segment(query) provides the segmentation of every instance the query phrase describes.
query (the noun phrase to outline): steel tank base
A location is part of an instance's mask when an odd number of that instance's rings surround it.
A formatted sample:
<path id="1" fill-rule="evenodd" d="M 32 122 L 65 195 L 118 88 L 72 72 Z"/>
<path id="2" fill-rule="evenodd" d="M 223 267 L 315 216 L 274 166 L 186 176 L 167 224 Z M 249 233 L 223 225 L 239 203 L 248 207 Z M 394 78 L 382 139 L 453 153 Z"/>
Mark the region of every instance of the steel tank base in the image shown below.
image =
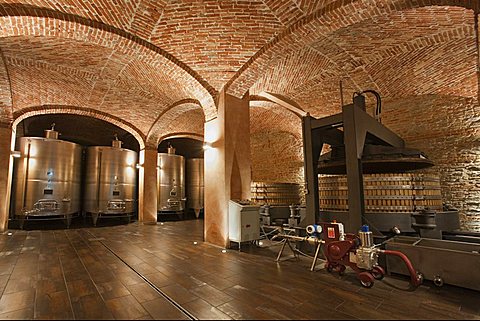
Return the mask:
<path id="1" fill-rule="evenodd" d="M 132 218 L 135 214 L 135 212 L 123 213 L 98 213 L 87 212 L 84 216 L 88 215 L 92 217 L 92 222 L 95 227 L 99 218 L 126 218 L 128 219 L 128 223 L 130 223 Z"/>
<path id="2" fill-rule="evenodd" d="M 73 218 L 80 216 L 80 214 L 78 213 L 73 213 L 69 214 L 43 214 L 21 215 L 15 215 L 14 217 L 19 223 L 20 229 L 24 230 L 25 223 L 28 221 L 34 222 L 35 221 L 41 221 L 60 220 L 64 220 L 66 226 L 69 228 L 71 224 Z"/>
<path id="3" fill-rule="evenodd" d="M 201 208 L 192 208 L 193 212 L 194 211 L 196 219 L 198 219 L 199 218 L 201 213 L 203 213 L 203 209 L 204 211 L 203 207 Z"/>
<path id="4" fill-rule="evenodd" d="M 165 219 L 170 218 L 173 216 L 178 218 L 182 220 L 185 218 L 185 210 L 179 210 L 177 211 L 157 211 L 157 221 L 160 219 Z"/>

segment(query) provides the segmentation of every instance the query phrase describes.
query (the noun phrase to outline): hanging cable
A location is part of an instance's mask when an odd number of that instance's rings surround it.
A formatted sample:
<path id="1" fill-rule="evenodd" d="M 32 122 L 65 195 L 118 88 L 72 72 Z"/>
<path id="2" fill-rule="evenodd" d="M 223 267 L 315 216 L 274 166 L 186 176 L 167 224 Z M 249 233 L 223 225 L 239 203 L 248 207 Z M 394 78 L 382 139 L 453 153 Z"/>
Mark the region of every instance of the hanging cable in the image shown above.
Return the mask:
<path id="1" fill-rule="evenodd" d="M 353 98 L 356 96 L 362 95 L 366 93 L 372 93 L 376 98 L 376 108 L 374 114 L 375 119 L 380 123 L 381 123 L 381 98 L 379 93 L 373 90 L 365 90 L 361 92 L 354 92 L 353 94 Z"/>

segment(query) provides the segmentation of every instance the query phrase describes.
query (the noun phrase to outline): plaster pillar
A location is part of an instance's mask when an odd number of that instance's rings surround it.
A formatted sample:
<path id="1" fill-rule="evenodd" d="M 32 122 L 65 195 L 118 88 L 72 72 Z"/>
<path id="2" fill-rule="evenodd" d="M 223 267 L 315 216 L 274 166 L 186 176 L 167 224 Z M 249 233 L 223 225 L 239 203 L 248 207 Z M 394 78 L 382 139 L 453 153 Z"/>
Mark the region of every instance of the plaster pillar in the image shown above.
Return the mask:
<path id="1" fill-rule="evenodd" d="M 251 197 L 250 187 L 251 181 L 250 136 L 249 99 L 248 94 L 242 99 L 229 95 L 222 91 L 219 96 L 218 117 L 205 123 L 205 142 L 211 145 L 211 148 L 205 150 L 204 159 L 205 198 L 204 211 L 204 238 L 206 242 L 223 247 L 229 247 L 228 224 L 228 208 L 230 199 L 247 199 Z"/>
<path id="2" fill-rule="evenodd" d="M 12 129 L 0 126 L 0 233 L 4 232 L 8 229 L 8 225 L 10 202 L 13 167 L 13 158 L 10 151 L 14 149 L 14 136 Z"/>
<path id="3" fill-rule="evenodd" d="M 140 167 L 139 170 L 139 197 L 138 216 L 139 222 L 143 222 L 143 224 L 151 224 L 153 225 L 157 223 L 157 199 L 158 195 L 157 188 L 157 149 L 146 148 L 140 151 L 139 158 Z"/>

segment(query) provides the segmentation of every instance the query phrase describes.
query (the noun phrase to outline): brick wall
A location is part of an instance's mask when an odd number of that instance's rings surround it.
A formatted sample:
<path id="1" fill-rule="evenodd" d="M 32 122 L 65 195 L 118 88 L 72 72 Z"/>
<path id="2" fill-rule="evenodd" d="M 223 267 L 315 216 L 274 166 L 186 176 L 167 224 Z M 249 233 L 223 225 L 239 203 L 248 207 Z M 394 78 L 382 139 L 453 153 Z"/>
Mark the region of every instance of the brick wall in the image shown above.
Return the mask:
<path id="1" fill-rule="evenodd" d="M 271 132 L 259 132 L 252 135 L 250 140 L 251 144 L 252 181 L 282 182 L 298 183 L 303 184 L 304 180 L 303 167 L 302 139 L 288 132 Z"/>
<path id="2" fill-rule="evenodd" d="M 148 132 L 147 137 L 147 145 L 154 147 L 158 146 L 161 138 L 173 133 L 177 130 L 179 132 L 185 131 L 187 130 L 185 126 L 193 128 L 192 133 L 199 133 L 203 136 L 203 126 L 205 119 L 200 105 L 198 101 L 191 99 L 187 99 L 178 102 L 170 106 L 156 118 Z M 185 120 L 185 117 L 180 117 L 185 114 L 187 115 L 188 120 Z"/>
<path id="3" fill-rule="evenodd" d="M 384 101 L 382 108 L 382 116 L 384 124 L 402 137 L 406 141 L 407 146 L 419 149 L 426 153 L 436 164 L 431 170 L 440 174 L 443 200 L 460 210 L 462 228 L 467 230 L 480 231 L 480 122 L 479 105 L 476 99 L 450 96 L 432 95 L 427 95 L 400 99 L 393 101 Z"/>
<path id="4" fill-rule="evenodd" d="M 262 101 L 250 102 L 251 107 L 250 114 L 250 120 L 252 179 L 254 181 L 282 182 L 299 183 L 303 184 L 303 158 L 301 126 L 301 119 L 293 113 L 273 103 Z"/>
<path id="5" fill-rule="evenodd" d="M 158 136 L 158 142 L 160 142 L 167 137 L 176 136 L 191 137 L 197 139 L 203 139 L 204 132 L 205 116 L 200 108 L 196 107 L 198 108 L 176 115 L 169 124 L 164 127 L 162 131 L 160 136 Z"/>

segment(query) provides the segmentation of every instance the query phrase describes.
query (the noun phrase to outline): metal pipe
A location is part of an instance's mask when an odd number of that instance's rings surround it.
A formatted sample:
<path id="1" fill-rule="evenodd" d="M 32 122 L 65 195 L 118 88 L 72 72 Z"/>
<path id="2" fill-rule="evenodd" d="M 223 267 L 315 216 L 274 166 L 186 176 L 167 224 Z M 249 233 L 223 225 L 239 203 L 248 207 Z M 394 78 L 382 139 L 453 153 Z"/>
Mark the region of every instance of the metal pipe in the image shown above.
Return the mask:
<path id="1" fill-rule="evenodd" d="M 397 251 L 387 250 L 380 250 L 380 253 L 387 255 L 391 255 L 399 257 L 403 260 L 406 266 L 409 271 L 411 279 L 411 282 L 413 286 L 418 287 L 422 282 L 423 281 L 423 277 L 416 272 L 411 262 L 406 255 L 401 252 Z"/>
<path id="2" fill-rule="evenodd" d="M 340 80 L 340 101 L 341 103 L 340 108 L 342 108 L 344 104 L 343 95 L 343 87 L 342 80 Z"/>
<path id="3" fill-rule="evenodd" d="M 272 239 L 272 240 L 276 238 L 282 238 L 291 240 L 296 241 L 304 241 L 310 243 L 308 244 L 316 245 L 320 243 L 320 244 L 324 244 L 326 242 L 321 239 L 315 238 L 317 237 L 308 236 L 302 237 L 294 235 L 280 234 L 276 234 Z"/>

